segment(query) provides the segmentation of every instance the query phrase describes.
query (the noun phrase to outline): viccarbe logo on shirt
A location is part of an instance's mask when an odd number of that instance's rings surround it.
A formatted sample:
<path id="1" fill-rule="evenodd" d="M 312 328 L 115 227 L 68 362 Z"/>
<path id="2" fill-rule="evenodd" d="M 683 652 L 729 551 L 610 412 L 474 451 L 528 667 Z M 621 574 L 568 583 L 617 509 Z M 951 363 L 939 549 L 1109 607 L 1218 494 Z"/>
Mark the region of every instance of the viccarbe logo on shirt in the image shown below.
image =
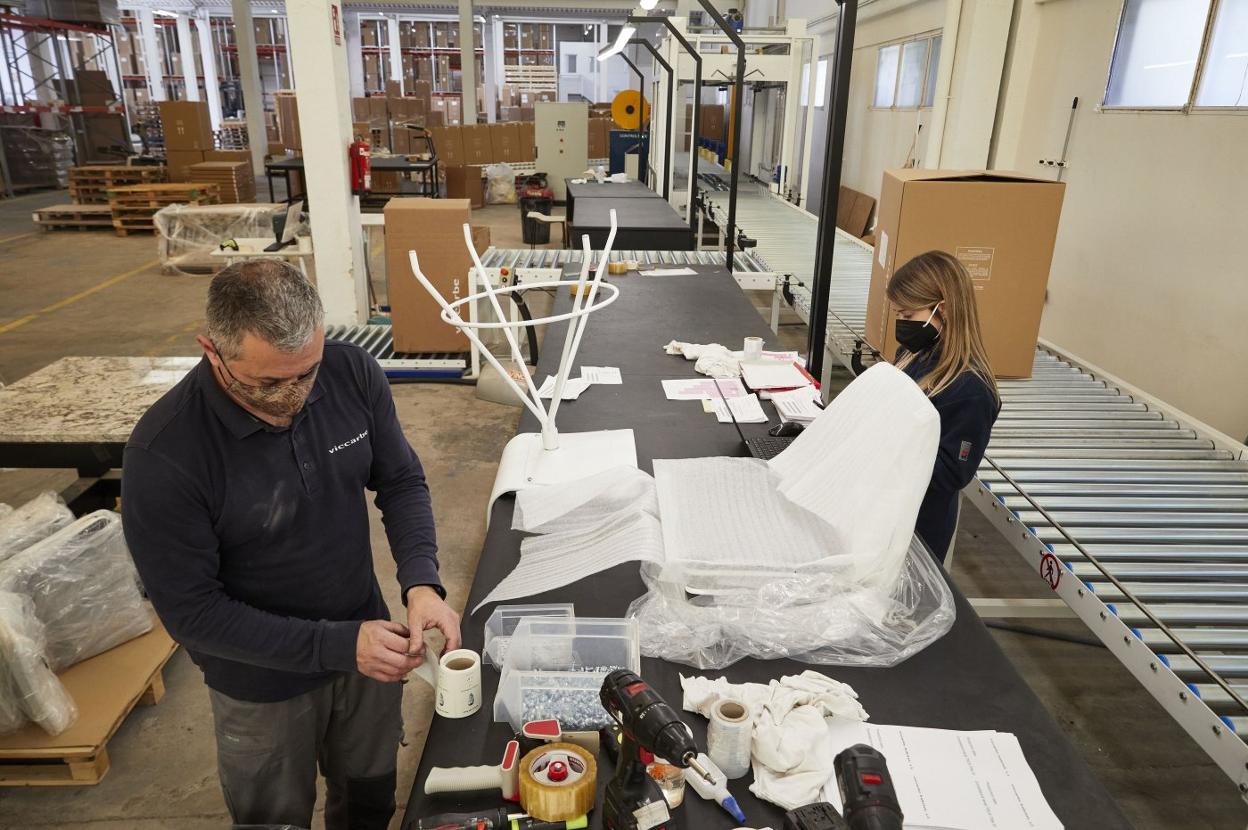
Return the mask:
<path id="1" fill-rule="evenodd" d="M 331 454 L 347 448 L 357 443 L 368 436 L 368 430 L 366 429 L 355 437 L 335 446 L 329 447 L 329 453 Z"/>

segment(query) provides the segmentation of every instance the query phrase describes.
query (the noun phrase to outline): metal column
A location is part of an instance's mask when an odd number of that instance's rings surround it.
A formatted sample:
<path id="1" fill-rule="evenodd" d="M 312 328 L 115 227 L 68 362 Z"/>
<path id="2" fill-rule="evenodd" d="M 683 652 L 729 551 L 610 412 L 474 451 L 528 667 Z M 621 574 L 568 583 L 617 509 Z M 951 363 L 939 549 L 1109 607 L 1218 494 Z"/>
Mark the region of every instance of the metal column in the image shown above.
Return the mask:
<path id="1" fill-rule="evenodd" d="M 643 46 L 651 53 L 652 57 L 667 73 L 667 104 L 664 151 L 664 170 L 662 194 L 664 199 L 668 199 L 670 194 L 672 129 L 673 109 L 673 93 L 674 79 L 673 68 L 663 58 L 650 42 L 642 38 L 633 38 L 628 43 Z"/>

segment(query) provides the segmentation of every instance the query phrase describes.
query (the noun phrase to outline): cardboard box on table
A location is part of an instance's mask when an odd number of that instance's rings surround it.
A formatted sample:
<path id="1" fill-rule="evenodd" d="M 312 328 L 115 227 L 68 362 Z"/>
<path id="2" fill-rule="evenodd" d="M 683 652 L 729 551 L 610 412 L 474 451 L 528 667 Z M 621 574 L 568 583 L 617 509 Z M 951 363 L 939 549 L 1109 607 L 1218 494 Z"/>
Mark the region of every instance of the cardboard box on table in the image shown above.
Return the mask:
<path id="1" fill-rule="evenodd" d="M 410 268 L 408 252 L 415 249 L 423 272 L 450 303 L 469 295 L 468 273 L 473 263 L 465 246 L 462 227 L 470 220 L 470 202 L 466 199 L 403 198 L 390 200 L 384 209 L 387 276 L 395 351 L 403 353 L 424 352 L 467 352 L 470 344 L 463 334 L 440 319 L 440 307 L 413 275 Z M 489 228 L 473 228 L 473 241 L 479 253 L 489 246 Z"/>
<path id="2" fill-rule="evenodd" d="M 972 277 L 987 352 L 995 375 L 1007 378 L 1030 378 L 1064 192 L 1064 184 L 1003 171 L 946 171 L 907 169 L 885 171 L 880 197 L 865 329 L 868 342 L 891 361 L 898 347 L 893 333 L 895 317 L 886 296 L 887 283 L 895 271 L 915 256 L 931 250 L 944 250 L 959 258 Z"/>

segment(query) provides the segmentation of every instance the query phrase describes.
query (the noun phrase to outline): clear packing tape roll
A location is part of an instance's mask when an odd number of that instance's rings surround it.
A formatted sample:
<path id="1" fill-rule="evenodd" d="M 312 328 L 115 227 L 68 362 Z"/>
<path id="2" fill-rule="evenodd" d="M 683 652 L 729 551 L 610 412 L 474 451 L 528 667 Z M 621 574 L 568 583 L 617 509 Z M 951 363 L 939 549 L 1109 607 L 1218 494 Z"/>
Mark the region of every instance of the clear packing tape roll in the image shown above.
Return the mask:
<path id="1" fill-rule="evenodd" d="M 726 699 L 718 702 L 712 710 L 708 728 L 707 753 L 729 781 L 742 777 L 750 770 L 754 723 L 749 711 L 745 705 L 735 700 Z"/>

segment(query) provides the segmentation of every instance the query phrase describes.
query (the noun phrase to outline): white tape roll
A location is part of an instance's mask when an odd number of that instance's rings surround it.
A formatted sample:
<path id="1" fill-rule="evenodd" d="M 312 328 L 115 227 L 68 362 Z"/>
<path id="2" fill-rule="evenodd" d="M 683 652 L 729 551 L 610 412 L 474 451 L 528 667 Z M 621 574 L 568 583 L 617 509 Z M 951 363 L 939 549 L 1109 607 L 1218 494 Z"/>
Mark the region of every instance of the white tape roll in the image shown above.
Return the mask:
<path id="1" fill-rule="evenodd" d="M 743 777 L 750 768 L 753 724 L 748 708 L 740 702 L 728 698 L 718 702 L 712 710 L 708 732 L 708 755 L 729 780 Z"/>
<path id="2" fill-rule="evenodd" d="M 761 337 L 745 337 L 743 344 L 743 359 L 747 361 L 757 361 L 761 359 L 763 350 L 764 342 Z"/>
<path id="3" fill-rule="evenodd" d="M 474 714 L 482 707 L 481 659 L 477 653 L 467 649 L 459 649 L 443 654 L 436 665 L 427 661 L 414 672 L 435 688 L 435 710 L 437 714 L 449 718 L 462 718 Z"/>

